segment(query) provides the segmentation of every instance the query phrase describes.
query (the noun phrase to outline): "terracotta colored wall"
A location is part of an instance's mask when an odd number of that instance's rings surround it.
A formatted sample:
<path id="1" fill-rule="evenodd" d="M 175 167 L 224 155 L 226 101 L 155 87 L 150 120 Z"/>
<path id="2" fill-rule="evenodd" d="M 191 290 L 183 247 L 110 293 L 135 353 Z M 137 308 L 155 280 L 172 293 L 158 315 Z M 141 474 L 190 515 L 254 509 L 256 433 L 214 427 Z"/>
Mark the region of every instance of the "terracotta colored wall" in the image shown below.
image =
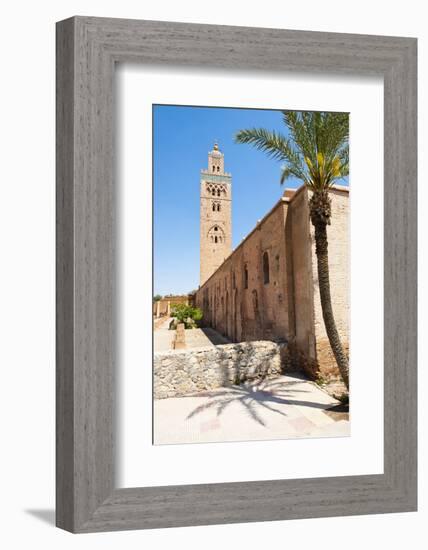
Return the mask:
<path id="1" fill-rule="evenodd" d="M 325 375 L 334 363 L 326 336 L 320 302 L 313 229 L 309 219 L 308 192 L 303 186 L 295 193 L 288 192 L 200 288 L 196 295 L 196 303 L 204 312 L 204 322 L 235 341 L 268 340 L 285 339 L 296 343 L 298 347 L 308 358 L 319 362 Z M 338 330 L 346 347 L 348 342 L 349 288 L 349 245 L 348 219 L 349 197 L 347 191 L 333 189 L 331 193 L 332 203 L 332 225 L 328 228 L 331 292 Z M 269 258 L 269 283 L 264 285 L 263 272 L 263 255 L 266 251 Z M 244 289 L 244 266 L 248 267 L 248 288 Z"/>
<path id="2" fill-rule="evenodd" d="M 204 321 L 235 341 L 269 339 L 286 339 L 288 332 L 288 304 L 285 250 L 285 222 L 287 203 L 281 200 L 243 242 L 236 249 L 198 291 L 196 297 L 197 305 L 202 308 L 205 314 Z M 263 255 L 266 251 L 269 261 L 269 282 L 264 284 Z M 248 269 L 248 288 L 244 288 L 244 266 Z"/>
<path id="3" fill-rule="evenodd" d="M 293 197 L 290 203 L 290 210 L 287 228 L 287 238 L 290 244 L 289 261 L 290 265 L 289 274 L 289 285 L 291 290 L 293 307 L 291 313 L 293 317 L 293 323 L 291 323 L 290 339 L 294 340 L 300 350 L 310 357 L 315 359 L 315 345 L 313 295 L 313 278 L 308 201 L 308 194 L 305 188 L 301 188 Z"/>

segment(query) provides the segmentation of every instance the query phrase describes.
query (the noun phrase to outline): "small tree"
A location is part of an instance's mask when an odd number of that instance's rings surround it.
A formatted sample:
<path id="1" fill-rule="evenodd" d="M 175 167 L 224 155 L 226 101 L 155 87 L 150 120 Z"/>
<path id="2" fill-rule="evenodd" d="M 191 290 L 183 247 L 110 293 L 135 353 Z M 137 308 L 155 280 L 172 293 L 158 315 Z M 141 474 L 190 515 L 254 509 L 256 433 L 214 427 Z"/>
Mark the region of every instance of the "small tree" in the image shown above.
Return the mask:
<path id="1" fill-rule="evenodd" d="M 197 322 L 201 320 L 203 316 L 203 311 L 199 308 L 195 307 L 185 304 L 173 304 L 171 308 L 171 316 L 176 318 L 179 323 L 184 323 L 187 328 L 194 326 Z"/>
<path id="2" fill-rule="evenodd" d="M 196 307 L 192 307 L 192 313 L 191 317 L 193 320 L 193 321 L 197 322 L 201 321 L 203 317 L 203 313 L 201 309 Z"/>
<path id="3" fill-rule="evenodd" d="M 162 298 L 162 296 L 158 294 L 154 296 L 153 300 L 156 302 L 161 300 Z"/>

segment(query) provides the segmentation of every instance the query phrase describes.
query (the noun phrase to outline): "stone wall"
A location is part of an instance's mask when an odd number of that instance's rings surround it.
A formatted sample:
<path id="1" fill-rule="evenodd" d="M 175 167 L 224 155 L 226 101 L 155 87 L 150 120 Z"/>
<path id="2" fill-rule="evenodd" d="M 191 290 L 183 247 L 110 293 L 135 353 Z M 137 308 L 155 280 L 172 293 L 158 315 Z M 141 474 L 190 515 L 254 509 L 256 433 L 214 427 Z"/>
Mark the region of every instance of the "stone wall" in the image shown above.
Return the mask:
<path id="1" fill-rule="evenodd" d="M 312 359 L 316 358 L 314 323 L 314 276 L 312 262 L 312 241 L 310 233 L 310 223 L 307 187 L 302 186 L 293 196 L 290 205 L 287 221 L 287 241 L 289 245 L 289 254 L 288 258 L 289 274 L 290 308 L 290 316 L 292 320 L 288 337 L 306 357 Z"/>
<path id="2" fill-rule="evenodd" d="M 325 330 L 320 301 L 313 226 L 310 222 L 308 201 L 310 194 L 304 185 L 296 190 L 286 190 L 285 194 L 196 292 L 196 302 L 204 314 L 203 323 L 213 328 L 233 341 L 257 341 L 261 340 L 284 341 L 292 343 L 299 356 L 303 354 L 313 369 L 320 370 L 323 375 L 339 374 L 334 359 L 328 351 L 329 345 Z M 349 232 L 348 228 L 349 188 L 335 186 L 329 191 L 332 202 L 332 223 L 328 228 L 330 277 L 332 304 L 339 333 L 345 348 L 348 344 L 349 290 Z M 265 256 L 267 260 L 268 278 L 265 274 Z"/>
<path id="3" fill-rule="evenodd" d="M 349 193 L 347 188 L 343 189 L 337 187 L 331 190 L 330 195 L 332 202 L 332 210 L 331 225 L 327 226 L 329 265 L 329 271 L 332 306 L 337 329 L 344 349 L 348 350 L 349 331 L 350 277 L 349 217 Z M 317 260 L 314 247 L 312 247 L 312 260 L 314 279 L 313 287 L 314 291 L 314 328 L 316 347 L 316 357 L 321 375 L 325 377 L 340 375 L 331 350 L 323 320 L 318 280 Z M 314 242 L 314 230 L 311 224 L 311 237 Z"/>
<path id="4" fill-rule="evenodd" d="M 165 352 L 154 355 L 154 399 L 189 395 L 200 391 L 214 389 L 232 384 L 238 384 L 245 381 L 260 378 L 264 378 L 281 374 L 286 354 L 286 344 L 279 344 L 268 341 L 255 341 L 236 344 L 229 344 L 184 351 Z"/>
<path id="5" fill-rule="evenodd" d="M 196 302 L 204 314 L 203 323 L 213 328 L 233 341 L 286 340 L 288 335 L 288 297 L 286 263 L 285 221 L 289 199 L 281 199 L 250 233 L 196 293 Z M 263 257 L 267 258 L 268 277 L 265 276 Z"/>

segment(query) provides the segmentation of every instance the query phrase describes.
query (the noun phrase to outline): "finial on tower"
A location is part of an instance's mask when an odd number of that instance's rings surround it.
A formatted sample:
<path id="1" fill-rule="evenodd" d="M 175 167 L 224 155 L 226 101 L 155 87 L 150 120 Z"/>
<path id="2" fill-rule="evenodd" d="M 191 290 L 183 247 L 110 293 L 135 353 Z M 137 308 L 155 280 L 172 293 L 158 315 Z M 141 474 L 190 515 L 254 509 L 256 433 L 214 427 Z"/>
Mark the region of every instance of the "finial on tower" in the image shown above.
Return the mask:
<path id="1" fill-rule="evenodd" d="M 218 144 L 218 140 L 215 140 L 214 145 L 214 150 L 217 151 L 219 150 Z"/>

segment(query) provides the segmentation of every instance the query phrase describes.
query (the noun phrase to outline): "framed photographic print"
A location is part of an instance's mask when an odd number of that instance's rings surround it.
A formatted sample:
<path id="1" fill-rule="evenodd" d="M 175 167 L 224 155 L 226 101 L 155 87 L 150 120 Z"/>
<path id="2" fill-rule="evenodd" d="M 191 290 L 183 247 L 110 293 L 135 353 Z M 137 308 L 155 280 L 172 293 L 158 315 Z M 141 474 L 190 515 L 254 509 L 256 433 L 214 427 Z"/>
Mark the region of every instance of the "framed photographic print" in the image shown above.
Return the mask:
<path id="1" fill-rule="evenodd" d="M 85 532 L 409 511 L 416 510 L 416 39 L 355 35 L 143 21 L 74 17 L 57 24 L 57 526 L 73 532 Z"/>

